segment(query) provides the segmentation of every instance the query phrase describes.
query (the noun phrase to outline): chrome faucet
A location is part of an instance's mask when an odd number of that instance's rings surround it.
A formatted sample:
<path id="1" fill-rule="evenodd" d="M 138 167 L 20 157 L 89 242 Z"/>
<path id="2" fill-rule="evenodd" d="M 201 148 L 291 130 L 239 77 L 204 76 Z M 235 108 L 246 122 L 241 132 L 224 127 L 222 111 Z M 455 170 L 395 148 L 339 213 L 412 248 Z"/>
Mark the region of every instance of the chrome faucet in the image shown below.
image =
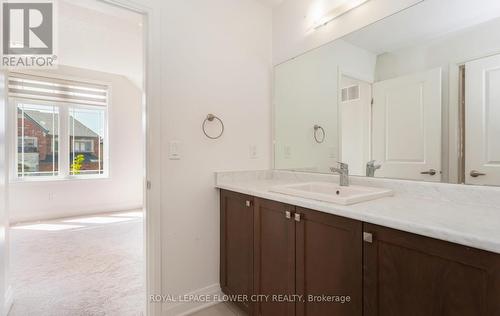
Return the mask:
<path id="1" fill-rule="evenodd" d="M 375 162 L 377 161 L 373 160 L 369 162 L 368 162 L 366 166 L 366 176 L 369 177 L 374 177 L 375 175 L 375 171 L 379 169 L 381 169 L 382 166 L 380 165 L 376 165 Z"/>
<path id="2" fill-rule="evenodd" d="M 348 164 L 340 162 L 338 162 L 339 166 L 339 168 L 331 167 L 330 170 L 335 174 L 341 175 L 340 176 L 340 186 L 349 186 L 350 183 L 349 178 L 349 168 Z"/>

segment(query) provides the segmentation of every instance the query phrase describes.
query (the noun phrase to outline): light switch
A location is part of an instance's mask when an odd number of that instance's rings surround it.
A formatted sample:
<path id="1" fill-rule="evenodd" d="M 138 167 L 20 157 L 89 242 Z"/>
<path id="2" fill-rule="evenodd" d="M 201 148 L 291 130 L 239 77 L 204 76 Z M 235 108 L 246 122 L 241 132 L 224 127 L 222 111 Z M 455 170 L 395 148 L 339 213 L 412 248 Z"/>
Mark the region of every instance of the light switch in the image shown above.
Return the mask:
<path id="1" fill-rule="evenodd" d="M 180 160 L 182 155 L 182 142 L 180 141 L 171 141 L 170 140 L 169 145 L 168 159 L 173 160 Z"/>
<path id="2" fill-rule="evenodd" d="M 290 159 L 292 155 L 292 154 L 291 150 L 292 152 L 291 146 L 287 145 L 285 145 L 284 150 L 284 158 L 286 159 Z"/>

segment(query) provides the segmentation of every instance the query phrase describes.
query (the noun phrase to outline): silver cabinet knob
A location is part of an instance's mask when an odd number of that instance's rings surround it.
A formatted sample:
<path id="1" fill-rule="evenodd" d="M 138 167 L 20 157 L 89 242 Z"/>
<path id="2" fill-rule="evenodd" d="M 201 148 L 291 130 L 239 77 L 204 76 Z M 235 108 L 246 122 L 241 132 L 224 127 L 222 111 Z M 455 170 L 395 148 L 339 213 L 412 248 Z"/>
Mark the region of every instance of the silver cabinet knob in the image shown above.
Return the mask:
<path id="1" fill-rule="evenodd" d="M 295 216 L 295 218 L 294 218 L 296 222 L 300 222 L 301 220 L 301 214 L 296 213 Z"/>
<path id="2" fill-rule="evenodd" d="M 476 178 L 480 176 L 484 176 L 487 174 L 474 170 L 473 169 L 470 173 L 470 176 L 474 178 Z"/>
<path id="3" fill-rule="evenodd" d="M 251 207 L 251 203 L 252 205 L 251 201 L 247 200 L 245 203 L 246 207 Z"/>
<path id="4" fill-rule="evenodd" d="M 437 174 L 438 171 L 434 169 L 430 169 L 430 170 L 422 172 L 420 173 L 423 175 L 429 175 L 433 176 Z"/>
<path id="5" fill-rule="evenodd" d="M 364 242 L 371 243 L 373 243 L 373 235 L 372 233 L 364 232 L 363 234 L 363 238 Z"/>

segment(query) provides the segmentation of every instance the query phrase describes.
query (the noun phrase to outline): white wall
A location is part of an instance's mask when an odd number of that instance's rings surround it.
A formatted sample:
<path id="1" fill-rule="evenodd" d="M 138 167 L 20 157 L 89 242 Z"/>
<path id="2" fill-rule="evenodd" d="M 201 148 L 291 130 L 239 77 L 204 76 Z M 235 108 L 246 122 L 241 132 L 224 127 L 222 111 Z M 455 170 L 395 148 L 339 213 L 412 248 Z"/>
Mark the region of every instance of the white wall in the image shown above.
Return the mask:
<path id="1" fill-rule="evenodd" d="M 125 210 L 142 207 L 143 183 L 142 92 L 128 79 L 122 76 L 75 68 L 60 66 L 58 70 L 50 71 L 51 73 L 89 80 L 95 80 L 110 83 L 112 87 L 112 96 L 109 119 L 110 179 L 86 180 L 62 180 L 46 182 L 12 182 L 9 187 L 9 210 L 11 223 L 84 214 L 90 214 L 105 211 Z"/>
<path id="2" fill-rule="evenodd" d="M 377 21 L 387 16 L 400 11 L 416 3 L 421 2 L 421 0 L 371 0 L 362 6 L 342 16 L 323 27 L 315 31 L 311 30 L 313 25 L 339 4 L 339 0 L 287 0 L 273 10 L 273 61 L 275 65 L 348 34 L 353 31 Z"/>
<path id="3" fill-rule="evenodd" d="M 2 71 L 0 71 L 0 315 L 7 315 L 12 303 L 12 290 L 10 285 L 9 272 L 9 237 L 8 228 L 9 224 L 8 211 L 8 170 L 6 167 L 8 164 L 8 160 L 6 138 L 7 133 L 6 128 L 7 123 L 6 118 L 7 117 L 6 106 L 7 102 L 6 89 L 7 84 L 6 79 L 6 74 Z"/>
<path id="4" fill-rule="evenodd" d="M 339 92 L 339 71 L 348 74 L 353 74 L 372 83 L 375 69 L 376 55 L 348 43 L 342 40 L 338 40 L 280 65 L 275 67 L 274 86 L 275 124 L 275 169 L 299 169 L 326 172 L 340 160 L 338 90 Z M 325 129 L 326 135 L 325 142 L 320 144 L 316 143 L 313 137 L 316 123 Z M 321 131 L 317 134 L 321 138 Z"/>
<path id="5" fill-rule="evenodd" d="M 162 1 L 161 30 L 161 67 L 162 73 L 161 138 L 161 190 L 163 267 L 163 292 L 175 295 L 219 286 L 219 193 L 214 187 L 214 172 L 218 170 L 261 169 L 270 168 L 271 146 L 271 23 L 271 10 L 254 0 L 176 0 L 172 1 Z M 224 121 L 227 130 L 220 140 L 209 140 L 202 133 L 201 124 L 208 113 L 214 113 Z M 182 160 L 173 161 L 168 159 L 168 143 L 173 140 L 182 141 Z M 249 146 L 257 146 L 258 158 L 250 159 Z M 168 314 L 173 315 L 175 310 L 169 309 Z"/>

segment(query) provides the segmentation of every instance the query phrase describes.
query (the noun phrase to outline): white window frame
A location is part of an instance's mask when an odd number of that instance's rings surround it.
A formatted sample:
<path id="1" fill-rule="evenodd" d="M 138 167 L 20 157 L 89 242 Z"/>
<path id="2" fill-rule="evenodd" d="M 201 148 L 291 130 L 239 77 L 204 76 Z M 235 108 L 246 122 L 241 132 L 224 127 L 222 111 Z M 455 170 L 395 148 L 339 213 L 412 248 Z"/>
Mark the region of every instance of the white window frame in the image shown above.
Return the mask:
<path id="1" fill-rule="evenodd" d="M 67 142 L 67 156 L 69 162 L 70 152 L 70 145 L 69 147 L 70 135 L 69 129 L 70 123 L 70 109 L 94 110 L 98 109 L 103 111 L 104 115 L 103 120 L 104 120 L 103 133 L 103 162 L 104 166 L 103 170 L 103 174 L 90 175 L 88 174 L 71 175 L 70 166 L 68 166 L 67 173 L 68 171 L 67 178 L 72 179 L 88 179 L 105 178 L 109 178 L 109 138 L 108 134 L 109 126 L 109 100 L 107 107 L 88 106 L 75 104 L 67 104 L 66 113 L 66 127 L 67 135 L 65 136 Z M 92 147 L 94 146 L 92 143 Z"/>
<path id="2" fill-rule="evenodd" d="M 71 180 L 100 179 L 105 179 L 110 178 L 109 167 L 109 114 L 110 100 L 108 99 L 108 107 L 88 106 L 57 101 L 44 101 L 16 98 L 9 98 L 10 121 L 15 123 L 9 125 L 11 143 L 10 168 L 10 176 L 11 182 L 29 182 L 48 181 Z M 18 138 L 18 118 L 17 109 L 19 104 L 27 104 L 47 106 L 54 106 L 58 108 L 59 119 L 58 138 L 58 175 L 54 176 L 29 176 L 21 177 L 18 173 L 18 150 L 17 146 Z M 98 109 L 104 111 L 103 150 L 103 162 L 104 166 L 102 174 L 87 174 L 71 175 L 70 168 L 70 148 L 69 144 L 70 138 L 69 128 L 70 116 L 69 112 L 71 108 L 78 109 Z"/>

